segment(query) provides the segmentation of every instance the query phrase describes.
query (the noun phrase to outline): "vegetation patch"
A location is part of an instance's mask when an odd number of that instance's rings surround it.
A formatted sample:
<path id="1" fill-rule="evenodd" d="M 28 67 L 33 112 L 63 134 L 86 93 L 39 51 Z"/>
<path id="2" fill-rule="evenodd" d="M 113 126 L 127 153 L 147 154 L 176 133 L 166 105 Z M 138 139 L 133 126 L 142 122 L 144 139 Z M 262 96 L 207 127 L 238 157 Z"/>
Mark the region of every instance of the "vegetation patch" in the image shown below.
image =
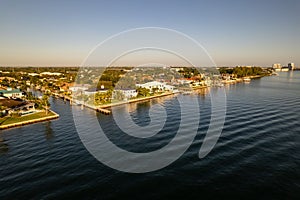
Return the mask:
<path id="1" fill-rule="evenodd" d="M 28 121 L 42 118 L 50 116 L 54 116 L 55 114 L 52 112 L 48 112 L 47 115 L 45 111 L 41 111 L 36 113 L 24 116 L 8 116 L 1 118 L 0 119 L 0 126 L 3 125 L 7 125 L 21 122 L 25 122 Z"/>

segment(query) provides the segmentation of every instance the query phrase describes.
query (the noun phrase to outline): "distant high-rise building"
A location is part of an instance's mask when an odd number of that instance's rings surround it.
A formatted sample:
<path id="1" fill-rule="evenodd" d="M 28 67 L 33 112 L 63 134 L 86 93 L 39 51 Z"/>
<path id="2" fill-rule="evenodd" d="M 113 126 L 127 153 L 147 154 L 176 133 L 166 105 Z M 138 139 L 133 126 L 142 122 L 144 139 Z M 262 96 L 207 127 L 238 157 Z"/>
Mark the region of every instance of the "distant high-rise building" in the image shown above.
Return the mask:
<path id="1" fill-rule="evenodd" d="M 295 68 L 295 64 L 293 63 L 288 63 L 288 67 L 290 70 L 294 70 Z"/>

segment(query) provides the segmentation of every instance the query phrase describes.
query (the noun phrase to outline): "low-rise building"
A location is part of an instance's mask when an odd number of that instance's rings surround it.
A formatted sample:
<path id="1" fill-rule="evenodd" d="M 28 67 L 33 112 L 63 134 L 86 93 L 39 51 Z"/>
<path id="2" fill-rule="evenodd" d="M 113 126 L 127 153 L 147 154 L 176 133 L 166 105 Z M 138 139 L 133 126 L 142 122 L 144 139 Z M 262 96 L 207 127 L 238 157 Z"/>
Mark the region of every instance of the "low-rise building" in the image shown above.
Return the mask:
<path id="1" fill-rule="evenodd" d="M 69 87 L 69 90 L 72 92 L 76 92 L 88 90 L 90 86 L 89 84 L 79 84 L 77 85 L 76 85 Z"/>
<path id="2" fill-rule="evenodd" d="M 136 84 L 137 87 L 140 87 L 145 88 L 150 90 L 150 92 L 153 92 L 154 89 L 155 91 L 155 89 L 159 91 L 172 91 L 174 90 L 174 86 L 170 85 L 168 85 L 164 82 L 153 81 L 149 82 L 142 84 Z"/>
<path id="3" fill-rule="evenodd" d="M 37 73 L 28 73 L 29 76 L 39 76 L 39 74 Z"/>
<path id="4" fill-rule="evenodd" d="M 281 71 L 282 67 L 280 63 L 276 63 L 272 65 L 272 68 L 276 71 Z"/>
<path id="5" fill-rule="evenodd" d="M 116 89 L 118 90 L 114 90 L 113 93 L 113 98 L 116 98 L 116 94 L 117 92 L 121 92 L 124 96 L 124 99 L 122 100 L 126 100 L 136 97 L 138 93 L 137 92 L 136 90 L 132 89 Z"/>
<path id="6" fill-rule="evenodd" d="M 283 72 L 288 72 L 290 69 L 289 68 L 285 66 L 286 67 L 282 67 L 281 70 Z"/>
<path id="7" fill-rule="evenodd" d="M 23 96 L 22 90 L 21 92 L 20 89 L 16 89 L 8 88 L 5 90 L 0 90 L 0 96 L 3 96 L 9 98 L 22 98 Z"/>
<path id="8" fill-rule="evenodd" d="M 43 72 L 39 74 L 43 76 L 45 75 L 46 77 L 46 75 L 49 76 L 58 76 L 62 75 L 62 73 L 56 72 Z"/>

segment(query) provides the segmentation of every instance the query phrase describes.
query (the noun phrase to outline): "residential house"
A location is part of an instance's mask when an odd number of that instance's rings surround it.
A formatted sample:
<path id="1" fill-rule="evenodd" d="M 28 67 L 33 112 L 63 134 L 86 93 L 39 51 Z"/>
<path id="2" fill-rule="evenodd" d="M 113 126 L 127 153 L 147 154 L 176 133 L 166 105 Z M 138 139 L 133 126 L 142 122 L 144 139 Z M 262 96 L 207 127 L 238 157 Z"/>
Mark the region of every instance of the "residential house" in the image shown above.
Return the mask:
<path id="1" fill-rule="evenodd" d="M 19 90 L 21 89 L 16 89 L 8 88 L 5 90 L 0 90 L 0 96 L 6 97 L 9 98 L 19 98 L 23 97 L 23 95 L 22 91 Z"/>
<path id="2" fill-rule="evenodd" d="M 138 93 L 137 92 L 135 89 L 116 89 L 118 90 L 114 90 L 113 93 L 113 98 L 115 98 L 116 91 L 117 93 L 118 91 L 122 93 L 124 96 L 124 100 L 127 100 L 137 96 Z"/>
<path id="3" fill-rule="evenodd" d="M 163 91 L 172 91 L 174 90 L 174 86 L 170 85 L 168 85 L 164 82 L 152 81 L 150 82 L 149 82 L 142 84 L 136 84 L 137 88 L 138 87 L 146 88 L 150 90 L 150 92 L 153 92 L 153 89 L 157 89 L 157 90 L 162 92 Z"/>

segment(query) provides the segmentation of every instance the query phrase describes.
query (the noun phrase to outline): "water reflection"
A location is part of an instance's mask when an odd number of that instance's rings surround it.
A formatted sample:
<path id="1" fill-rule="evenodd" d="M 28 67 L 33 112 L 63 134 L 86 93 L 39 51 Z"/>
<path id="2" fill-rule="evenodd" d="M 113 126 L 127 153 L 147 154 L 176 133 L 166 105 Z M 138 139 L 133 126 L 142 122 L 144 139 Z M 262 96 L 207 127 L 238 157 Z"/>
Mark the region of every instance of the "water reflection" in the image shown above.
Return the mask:
<path id="1" fill-rule="evenodd" d="M 135 111 L 137 108 L 137 103 L 129 103 L 128 105 L 127 103 L 126 109 L 127 107 L 127 112 L 131 113 Z"/>
<path id="2" fill-rule="evenodd" d="M 292 82 L 293 76 L 293 71 L 289 71 L 288 73 L 287 71 L 287 80 L 289 83 Z"/>
<path id="3" fill-rule="evenodd" d="M 202 89 L 197 89 L 193 91 L 193 94 L 198 95 L 203 99 L 205 99 L 206 96 L 209 95 L 210 91 L 210 88 L 200 88 Z"/>
<path id="4" fill-rule="evenodd" d="M 149 100 L 142 101 L 138 102 L 125 104 L 127 112 L 131 113 L 136 111 L 140 108 L 149 108 L 154 105 L 157 104 L 162 104 L 166 101 L 171 99 L 175 97 L 175 95 L 168 95 L 170 96 L 165 96 L 156 98 Z"/>

